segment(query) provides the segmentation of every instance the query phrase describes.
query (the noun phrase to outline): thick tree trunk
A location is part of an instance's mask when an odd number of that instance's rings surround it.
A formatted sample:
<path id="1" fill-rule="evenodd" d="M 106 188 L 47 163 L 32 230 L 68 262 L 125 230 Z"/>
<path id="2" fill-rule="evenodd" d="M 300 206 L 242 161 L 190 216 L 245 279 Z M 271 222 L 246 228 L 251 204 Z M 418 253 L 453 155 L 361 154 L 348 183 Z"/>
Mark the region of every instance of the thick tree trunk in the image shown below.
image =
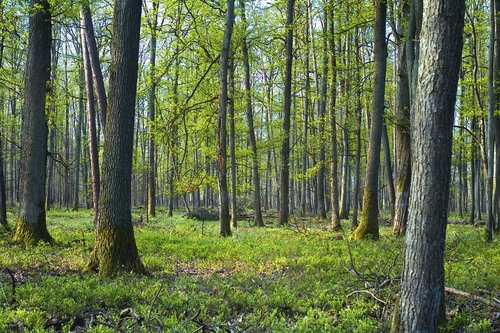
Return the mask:
<path id="1" fill-rule="evenodd" d="M 97 227 L 98 219 L 100 188 L 100 177 L 99 156 L 97 138 L 96 122 L 94 100 L 92 74 L 90 63 L 89 54 L 86 40 L 84 37 L 84 32 L 82 32 L 82 46 L 83 62 L 85 77 L 85 82 L 87 102 L 86 103 L 87 112 L 88 134 L 89 151 L 92 187 L 92 197 L 93 211 L 94 225 Z"/>
<path id="2" fill-rule="evenodd" d="M 368 235 L 376 239 L 379 237 L 379 233 L 378 220 L 379 216 L 378 199 L 378 180 L 380 160 L 380 149 L 383 123 L 384 103 L 386 68 L 386 55 L 385 28 L 387 4 L 385 0 L 381 0 L 376 3 L 375 26 L 375 46 L 374 53 L 376 70 L 375 74 L 372 107 L 371 127 L 368 154 L 366 178 L 366 182 L 363 199 L 363 209 L 360 223 L 357 229 L 353 232 L 352 238 L 356 240 L 364 238 Z"/>
<path id="3" fill-rule="evenodd" d="M 261 201 L 259 159 L 257 148 L 257 142 L 255 132 L 252 99 L 252 95 L 251 76 L 249 60 L 249 53 L 246 36 L 244 36 L 242 42 L 243 63 L 245 74 L 245 88 L 246 110 L 246 114 L 250 147 L 252 151 L 252 175 L 253 191 L 254 225 L 259 227 L 264 225 L 262 214 Z M 247 28 L 245 9 L 245 0 L 240 0 L 240 5 L 242 12 L 241 16 L 246 31 Z"/>
<path id="4" fill-rule="evenodd" d="M 293 45 L 293 32 L 294 10 L 295 0 L 287 0 L 287 21 L 286 25 L 287 29 L 285 48 L 286 57 L 285 72 L 284 97 L 283 126 L 283 141 L 281 151 L 281 166 L 280 189 L 280 205 L 279 224 L 284 225 L 288 223 L 289 213 L 289 180 L 290 172 L 289 168 L 290 150 L 290 136 L 291 114 L 291 99 L 292 77 Z"/>
<path id="5" fill-rule="evenodd" d="M 412 163 L 413 171 L 412 176 L 405 262 L 402 279 L 400 307 L 401 311 L 399 329 L 393 328 L 395 332 L 436 332 L 439 321 L 443 319 L 444 311 L 444 268 L 443 257 L 444 253 L 449 196 L 449 188 L 451 164 L 452 132 L 458 77 L 461 59 L 465 1 L 447 0 L 424 0 L 422 31 L 420 42 L 421 60 L 418 77 L 418 84 L 414 117 L 412 124 Z"/>
<path id="6" fill-rule="evenodd" d="M 46 185 L 47 144 L 48 129 L 45 111 L 47 84 L 50 78 L 51 42 L 52 33 L 51 12 L 48 0 L 30 0 L 30 7 L 28 50 L 28 55 L 26 64 L 24 90 L 24 110 L 22 134 L 21 161 L 21 195 L 19 216 L 16 225 L 15 232 L 12 238 L 14 243 L 29 245 L 42 241 L 52 243 L 53 240 L 48 231 L 46 225 L 45 197 Z"/>
<path id="7" fill-rule="evenodd" d="M 109 92 L 109 111 L 104 135 L 105 141 L 102 170 L 102 185 L 100 194 L 99 219 L 95 246 L 87 269 L 98 270 L 100 276 L 110 276 L 120 269 L 141 273 L 145 271 L 139 257 L 135 241 L 131 215 L 131 183 L 135 104 L 138 69 L 139 38 L 141 11 L 141 0 L 115 0 Z"/>
<path id="8" fill-rule="evenodd" d="M 217 169 L 219 192 L 220 218 L 220 233 L 223 237 L 231 235 L 231 230 L 229 208 L 229 198 L 227 184 L 227 115 L 228 93 L 228 66 L 232 33 L 234 20 L 234 0 L 227 0 L 228 9 L 226 15 L 226 24 L 220 58 L 220 73 L 219 77 L 220 83 L 219 110 L 219 114 L 217 132 Z"/>

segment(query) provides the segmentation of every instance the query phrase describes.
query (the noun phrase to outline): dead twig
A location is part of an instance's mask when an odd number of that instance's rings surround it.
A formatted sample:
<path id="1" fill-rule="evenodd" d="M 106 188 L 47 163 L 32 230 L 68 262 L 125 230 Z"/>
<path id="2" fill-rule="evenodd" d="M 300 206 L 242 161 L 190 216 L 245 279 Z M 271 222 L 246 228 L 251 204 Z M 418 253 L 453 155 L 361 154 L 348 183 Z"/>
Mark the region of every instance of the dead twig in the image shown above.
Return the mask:
<path id="1" fill-rule="evenodd" d="M 464 297 L 471 300 L 477 301 L 483 304 L 491 307 L 497 310 L 500 310 L 500 303 L 487 299 L 483 297 L 471 294 L 467 292 L 463 291 L 450 287 L 445 287 L 445 292 L 450 294 L 459 296 Z"/>
<path id="2" fill-rule="evenodd" d="M 368 290 L 355 290 L 347 295 L 346 298 L 348 298 L 355 294 L 357 294 L 364 293 L 369 295 L 378 302 L 384 305 L 387 305 L 387 302 L 378 297 L 372 292 Z"/>

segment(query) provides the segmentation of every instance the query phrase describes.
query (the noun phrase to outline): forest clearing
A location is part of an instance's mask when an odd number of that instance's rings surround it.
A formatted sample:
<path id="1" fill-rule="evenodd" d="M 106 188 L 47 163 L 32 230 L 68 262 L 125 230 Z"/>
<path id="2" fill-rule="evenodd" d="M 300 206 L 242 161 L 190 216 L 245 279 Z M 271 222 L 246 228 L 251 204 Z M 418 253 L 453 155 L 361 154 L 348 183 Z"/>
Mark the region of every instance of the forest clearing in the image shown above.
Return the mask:
<path id="1" fill-rule="evenodd" d="M 54 210 L 48 214 L 50 232 L 56 240 L 56 246 L 40 245 L 28 252 L 9 244 L 2 234 L 0 246 L 4 249 L 0 261 L 0 314 L 1 331 L 28 332 L 60 331 L 65 332 L 343 332 L 389 332 L 403 261 L 404 239 L 392 235 L 389 226 L 382 227 L 380 241 L 353 242 L 348 240 L 348 233 L 331 232 L 327 223 L 312 219 L 293 219 L 287 228 L 278 227 L 276 219 L 266 220 L 267 228 L 254 228 L 251 221 L 242 221 L 231 238 L 220 239 L 216 221 L 197 221 L 178 215 L 167 219 L 165 209 L 147 223 L 135 226 L 138 249 L 150 276 L 122 273 L 111 279 L 101 279 L 90 273 L 82 273 L 89 258 L 95 239 L 91 211 L 69 212 Z M 448 230 L 445 258 L 446 285 L 493 301 L 500 297 L 500 257 L 498 253 L 498 240 L 478 247 L 484 236 L 481 228 L 460 224 L 451 224 Z M 448 321 L 442 332 L 494 332 L 500 329 L 499 310 L 472 299 L 448 294 L 446 298 Z M 137 223 L 144 210 L 136 209 L 133 216 Z M 15 277 L 15 291 L 11 282 L 10 273 Z"/>

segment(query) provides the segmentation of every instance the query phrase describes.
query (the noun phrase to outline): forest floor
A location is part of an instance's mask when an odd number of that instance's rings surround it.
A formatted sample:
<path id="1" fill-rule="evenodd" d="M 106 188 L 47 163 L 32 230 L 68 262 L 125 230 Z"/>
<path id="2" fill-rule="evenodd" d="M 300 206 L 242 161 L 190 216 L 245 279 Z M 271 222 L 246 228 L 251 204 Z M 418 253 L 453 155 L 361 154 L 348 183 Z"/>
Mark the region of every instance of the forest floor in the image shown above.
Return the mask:
<path id="1" fill-rule="evenodd" d="M 278 228 L 273 220 L 266 220 L 267 228 L 254 228 L 249 221 L 242 221 L 231 237 L 223 239 L 218 236 L 218 222 L 205 222 L 190 220 L 180 215 L 168 219 L 161 210 L 157 217 L 134 227 L 140 255 L 151 276 L 139 276 L 123 273 L 111 279 L 101 279 L 91 273 L 82 273 L 95 241 L 91 211 L 70 212 L 52 209 L 48 214 L 47 222 L 50 232 L 57 242 L 56 246 L 42 245 L 29 249 L 10 245 L 7 234 L 0 232 L 0 332 L 301 332 L 385 332 L 389 330 L 393 306 L 397 296 L 403 258 L 404 240 L 393 236 L 389 227 L 382 227 L 380 241 L 349 242 L 349 221 L 342 222 L 346 233 L 329 232 L 327 223 L 314 220 L 293 219 L 287 228 Z M 500 246 L 498 239 L 489 244 L 484 241 L 484 230 L 473 226 L 452 224 L 448 228 L 446 254 L 446 285 L 491 300 L 500 299 Z M 443 332 L 500 332 L 500 312 L 477 301 L 453 295 L 446 295 L 448 323 Z M 133 216 L 141 214 L 137 209 Z"/>

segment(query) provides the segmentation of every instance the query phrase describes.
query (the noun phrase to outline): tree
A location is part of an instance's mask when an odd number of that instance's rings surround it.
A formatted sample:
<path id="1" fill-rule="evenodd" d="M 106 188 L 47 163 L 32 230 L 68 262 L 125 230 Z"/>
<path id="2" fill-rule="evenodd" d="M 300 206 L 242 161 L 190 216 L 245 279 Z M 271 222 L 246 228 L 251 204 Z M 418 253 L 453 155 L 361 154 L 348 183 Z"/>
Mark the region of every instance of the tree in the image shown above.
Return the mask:
<path id="1" fill-rule="evenodd" d="M 140 273 L 146 272 L 139 257 L 135 241 L 131 216 L 131 181 L 135 102 L 138 67 L 139 39 L 141 11 L 141 0 L 116 0 L 114 4 L 114 16 L 109 91 L 109 107 L 104 135 L 105 142 L 103 155 L 101 188 L 99 200 L 99 220 L 97 229 L 96 242 L 87 269 L 98 270 L 101 276 L 113 275 L 118 270 L 123 269 Z"/>
<path id="2" fill-rule="evenodd" d="M 444 314 L 444 264 L 443 260 L 448 208 L 451 164 L 452 132 L 456 95 L 461 58 L 464 19 L 465 1 L 447 0 L 424 0 L 422 29 L 420 42 L 421 56 L 419 68 L 415 112 L 412 124 L 412 170 L 409 213 L 405 259 L 405 265 L 402 278 L 400 302 L 400 325 L 395 321 L 393 329 L 399 332 L 436 332 L 438 323 Z"/>
<path id="3" fill-rule="evenodd" d="M 331 137 L 331 182 L 331 209 L 332 229 L 339 232 L 342 228 L 340 221 L 339 210 L 339 195 L 338 172 L 337 136 L 336 108 L 337 88 L 337 68 L 335 42 L 334 13 L 334 9 L 332 4 L 328 5 L 325 5 L 325 11 L 329 11 L 325 17 L 325 31 L 329 28 L 328 34 L 329 50 L 329 64 L 331 74 L 329 104 L 330 123 Z M 326 53 L 326 45 L 325 48 L 325 55 Z"/>
<path id="4" fill-rule="evenodd" d="M 285 57 L 286 59 L 285 70 L 284 103 L 283 116 L 283 139 L 281 151 L 281 164 L 280 191 L 281 193 L 280 202 L 279 221 L 280 225 L 284 225 L 288 223 L 289 213 L 289 188 L 290 170 L 289 166 L 290 154 L 290 135 L 291 113 L 291 108 L 292 96 L 291 92 L 292 82 L 293 42 L 293 34 L 294 8 L 295 0 L 287 0 L 287 18 L 286 27 L 287 31 L 285 45 Z"/>
<path id="5" fill-rule="evenodd" d="M 217 170 L 219 190 L 220 220 L 220 235 L 224 236 L 231 236 L 229 206 L 229 200 L 227 184 L 227 115 L 228 93 L 228 65 L 233 27 L 234 19 L 234 0 L 227 0 L 226 26 L 223 39 L 222 47 L 220 55 L 220 65 L 219 84 L 220 88 L 219 101 L 219 114 L 217 132 Z"/>
<path id="6" fill-rule="evenodd" d="M 43 241 L 51 243 L 54 242 L 47 229 L 46 224 L 45 197 L 48 129 L 45 114 L 45 101 L 47 89 L 47 83 L 50 77 L 50 66 L 52 34 L 51 9 L 47 0 L 30 0 L 30 7 L 28 50 L 28 56 L 26 64 L 24 88 L 24 99 L 22 133 L 20 189 L 21 194 L 19 215 L 12 240 L 15 243 L 30 245 Z"/>
<path id="7" fill-rule="evenodd" d="M 88 142 L 90 162 L 92 189 L 92 199 L 93 209 L 94 225 L 97 226 L 98 220 L 100 186 L 101 182 L 99 162 L 99 152 L 97 136 L 97 130 L 94 97 L 93 89 L 94 83 L 92 79 L 92 72 L 89 48 L 87 42 L 85 27 L 84 14 L 85 9 L 82 6 L 81 11 L 81 30 L 82 58 L 84 71 L 86 94 L 87 122 L 88 124 Z"/>
<path id="8" fill-rule="evenodd" d="M 261 207 L 260 175 L 259 168 L 259 158 L 257 148 L 257 142 L 255 132 L 252 99 L 251 73 L 250 69 L 249 54 L 246 32 L 247 30 L 247 23 L 245 11 L 245 0 L 240 0 L 240 7 L 242 12 L 241 16 L 245 31 L 245 35 L 243 36 L 242 45 L 243 61 L 245 76 L 245 89 L 246 111 L 246 116 L 248 127 L 248 135 L 252 153 L 251 160 L 252 158 L 252 171 L 253 195 L 254 221 L 255 226 L 264 226 Z"/>
<path id="9" fill-rule="evenodd" d="M 383 123 L 385 85 L 387 54 L 385 38 L 385 30 L 387 6 L 386 0 L 376 0 L 376 7 L 374 37 L 375 75 L 374 82 L 372 106 L 372 112 L 366 176 L 366 183 L 363 196 L 363 209 L 360 224 L 354 232 L 351 238 L 358 240 L 370 235 L 374 238 L 379 238 L 378 219 L 379 210 L 378 205 L 378 181 L 380 161 L 380 152 Z"/>

